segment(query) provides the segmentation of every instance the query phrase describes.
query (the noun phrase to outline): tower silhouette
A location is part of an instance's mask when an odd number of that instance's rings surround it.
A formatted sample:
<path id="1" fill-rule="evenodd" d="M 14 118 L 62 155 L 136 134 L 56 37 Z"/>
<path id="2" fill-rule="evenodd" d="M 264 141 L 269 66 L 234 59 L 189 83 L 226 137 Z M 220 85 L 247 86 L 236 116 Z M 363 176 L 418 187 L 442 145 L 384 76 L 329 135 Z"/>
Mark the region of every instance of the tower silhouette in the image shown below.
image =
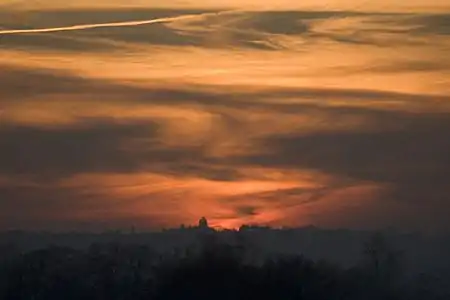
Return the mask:
<path id="1" fill-rule="evenodd" d="M 198 223 L 198 227 L 201 228 L 209 228 L 207 219 L 204 217 L 200 218 L 200 219 Z"/>

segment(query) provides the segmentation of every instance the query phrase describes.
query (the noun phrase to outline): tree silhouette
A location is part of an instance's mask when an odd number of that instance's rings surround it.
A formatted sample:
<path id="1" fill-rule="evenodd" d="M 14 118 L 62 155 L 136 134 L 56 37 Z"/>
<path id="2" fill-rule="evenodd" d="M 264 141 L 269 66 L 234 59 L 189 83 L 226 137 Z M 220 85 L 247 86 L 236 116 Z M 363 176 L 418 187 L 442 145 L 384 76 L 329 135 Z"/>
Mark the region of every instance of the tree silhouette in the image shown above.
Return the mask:
<path id="1" fill-rule="evenodd" d="M 352 268 L 346 269 L 325 261 L 313 261 L 299 254 L 287 255 L 273 255 L 263 261 L 254 261 L 244 258 L 253 253 L 241 248 L 242 244 L 237 246 L 221 241 L 217 231 L 199 232 L 192 230 L 201 236 L 200 247 L 186 252 L 169 252 L 159 253 L 148 247 L 136 244 L 98 243 L 84 250 L 78 250 L 62 247 L 52 247 L 17 255 L 11 260 L 0 265 L 0 300 L 32 300 L 75 299 L 100 300 L 145 299 L 159 300 L 182 299 L 216 299 L 220 300 L 245 299 L 272 300 L 276 299 L 291 300 L 411 300 L 427 299 L 447 300 L 449 295 L 445 288 L 445 278 L 440 279 L 435 276 L 422 276 L 418 278 L 411 278 L 402 285 L 396 280 L 400 263 L 398 253 L 383 235 L 373 235 L 363 246 L 363 260 L 361 264 Z"/>

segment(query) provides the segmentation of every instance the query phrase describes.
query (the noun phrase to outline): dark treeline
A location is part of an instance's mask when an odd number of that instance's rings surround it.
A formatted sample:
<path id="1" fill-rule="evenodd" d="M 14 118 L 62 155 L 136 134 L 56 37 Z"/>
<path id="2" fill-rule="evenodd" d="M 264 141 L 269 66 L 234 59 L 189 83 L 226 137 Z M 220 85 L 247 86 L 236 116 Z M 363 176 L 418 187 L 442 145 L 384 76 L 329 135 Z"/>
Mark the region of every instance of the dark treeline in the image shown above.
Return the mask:
<path id="1" fill-rule="evenodd" d="M 10 300 L 31 299 L 35 300 L 70 299 L 228 299 L 297 299 L 325 300 L 340 299 L 358 300 L 383 299 L 430 299 L 450 299 L 450 294 L 448 290 L 449 277 L 436 277 L 420 274 L 409 276 L 404 271 L 403 259 L 404 253 L 395 249 L 380 235 L 374 235 L 361 245 L 361 256 L 358 264 L 352 267 L 343 267 L 324 261 L 313 261 L 301 255 L 274 255 L 258 262 L 253 259 L 252 254 L 243 243 L 239 245 L 231 245 L 218 240 L 214 232 L 206 232 L 201 237 L 198 247 L 175 249 L 171 252 L 160 253 L 145 245 L 116 243 L 94 244 L 85 249 L 76 249 L 68 247 L 54 246 L 12 255 L 2 260 L 0 271 L 0 299 Z"/>

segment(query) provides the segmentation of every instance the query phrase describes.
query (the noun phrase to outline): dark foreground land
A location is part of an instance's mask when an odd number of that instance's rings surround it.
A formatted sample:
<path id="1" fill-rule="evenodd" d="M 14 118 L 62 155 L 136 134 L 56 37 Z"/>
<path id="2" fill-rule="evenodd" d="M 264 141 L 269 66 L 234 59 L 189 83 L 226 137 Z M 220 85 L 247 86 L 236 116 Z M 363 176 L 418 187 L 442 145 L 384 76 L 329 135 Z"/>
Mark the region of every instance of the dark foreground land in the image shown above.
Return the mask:
<path id="1" fill-rule="evenodd" d="M 58 245 L 43 247 L 25 251 L 14 251 L 13 246 L 4 245 L 0 268 L 0 299 L 9 300 L 31 299 L 35 300 L 70 299 L 203 299 L 281 299 L 285 300 L 294 299 L 328 300 L 339 299 L 359 300 L 384 299 L 420 300 L 450 299 L 450 270 L 443 259 L 441 273 L 410 273 L 406 264 L 407 249 L 403 250 L 394 249 L 382 235 L 373 235 L 360 245 L 360 253 L 356 265 L 343 266 L 323 260 L 312 260 L 300 254 L 280 254 L 267 255 L 261 260 L 244 240 L 239 243 L 226 243 L 218 238 L 219 234 L 213 231 L 197 232 L 198 242 L 188 247 L 174 247 L 171 251 L 159 252 L 149 245 L 116 241 L 96 243 L 81 248 Z"/>

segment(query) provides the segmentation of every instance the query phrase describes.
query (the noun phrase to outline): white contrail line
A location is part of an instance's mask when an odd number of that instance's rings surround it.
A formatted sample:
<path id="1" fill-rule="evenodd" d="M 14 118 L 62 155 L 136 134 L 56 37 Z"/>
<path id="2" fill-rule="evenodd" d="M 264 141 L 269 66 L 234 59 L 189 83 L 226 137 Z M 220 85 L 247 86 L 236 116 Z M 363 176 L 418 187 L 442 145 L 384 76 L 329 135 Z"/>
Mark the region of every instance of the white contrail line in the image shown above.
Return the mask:
<path id="1" fill-rule="evenodd" d="M 148 20 L 126 21 L 120 22 L 102 23 L 90 24 L 84 24 L 61 27 L 42 28 L 36 29 L 22 29 L 0 30 L 0 35 L 28 34 L 33 33 L 48 33 L 52 32 L 73 31 L 91 29 L 97 28 L 116 27 L 122 27 L 143 25 L 150 24 L 163 23 L 194 18 L 204 16 L 221 14 L 218 12 L 213 13 L 195 14 L 161 18 L 154 19 Z"/>

